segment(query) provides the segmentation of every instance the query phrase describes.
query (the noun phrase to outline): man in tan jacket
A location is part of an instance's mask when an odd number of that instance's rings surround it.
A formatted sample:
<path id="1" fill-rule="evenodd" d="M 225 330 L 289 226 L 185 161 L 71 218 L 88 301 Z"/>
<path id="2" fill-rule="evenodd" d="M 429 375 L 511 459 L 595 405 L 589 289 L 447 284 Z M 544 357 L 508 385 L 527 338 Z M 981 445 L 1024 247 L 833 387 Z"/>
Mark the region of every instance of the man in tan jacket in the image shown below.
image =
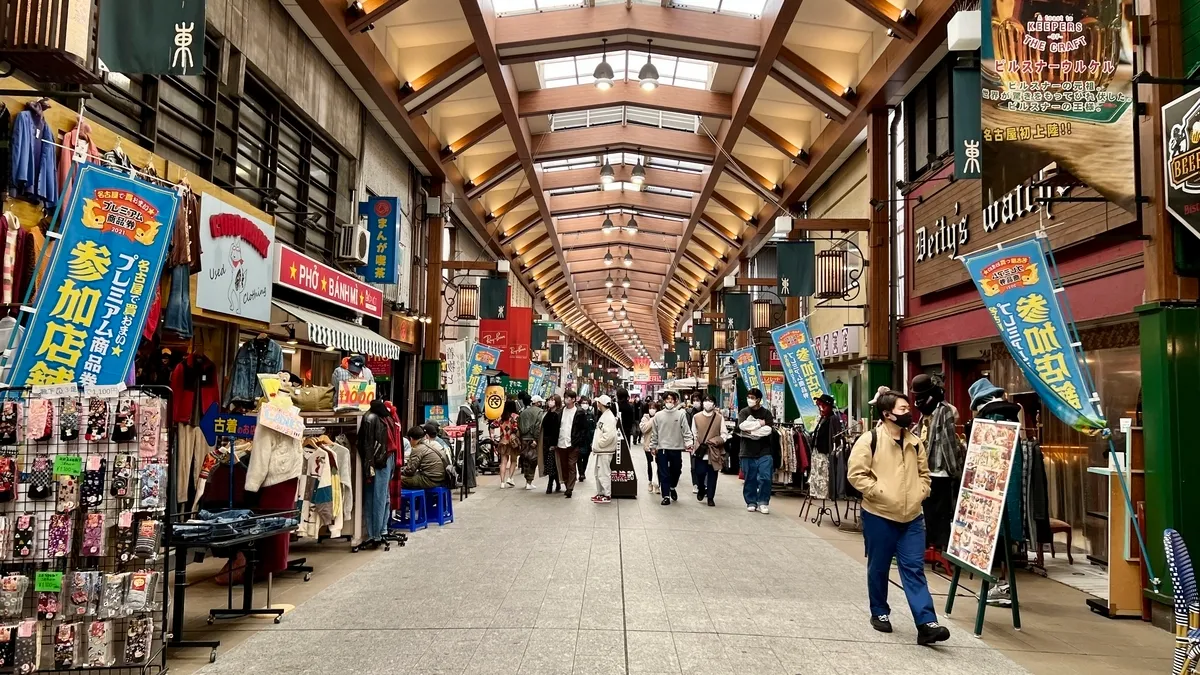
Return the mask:
<path id="1" fill-rule="evenodd" d="M 849 460 L 848 479 L 862 494 L 862 522 L 868 561 L 867 577 L 872 627 L 881 632 L 892 633 L 887 599 L 891 561 L 896 558 L 904 591 L 917 627 L 919 645 L 927 645 L 947 640 L 950 632 L 938 623 L 923 567 L 926 536 L 922 504 L 931 491 L 927 452 L 918 439 L 909 429 L 913 423 L 910 402 L 904 394 L 885 390 L 876 398 L 875 407 L 882 423 L 860 437 L 853 447 Z"/>

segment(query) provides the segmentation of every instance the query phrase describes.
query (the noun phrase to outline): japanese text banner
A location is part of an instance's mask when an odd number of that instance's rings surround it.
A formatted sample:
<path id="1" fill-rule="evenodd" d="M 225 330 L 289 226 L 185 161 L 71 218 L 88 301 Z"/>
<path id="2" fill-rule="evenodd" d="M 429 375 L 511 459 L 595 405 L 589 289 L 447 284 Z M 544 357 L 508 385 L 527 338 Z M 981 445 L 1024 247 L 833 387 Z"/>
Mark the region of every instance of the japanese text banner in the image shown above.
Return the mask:
<path id="1" fill-rule="evenodd" d="M 125 381 L 138 347 L 141 332 L 159 280 L 178 205 L 176 193 L 91 164 L 83 164 L 78 171 L 70 201 L 63 209 L 62 238 L 54 248 L 53 260 L 39 289 L 36 314 L 28 326 L 9 383 L 14 386 L 78 383 L 85 385 L 114 385 Z"/>
<path id="2" fill-rule="evenodd" d="M 1096 433 L 1108 426 L 1095 400 L 1081 352 L 1073 340 L 1071 331 L 1055 293 L 1054 271 L 1048 263 L 1040 239 L 1034 237 L 1019 243 L 966 257 L 964 262 L 982 296 L 983 301 L 1010 353 L 1036 392 L 1055 415 L 1074 428 L 1087 433 Z"/>
<path id="3" fill-rule="evenodd" d="M 395 197 L 371 197 L 367 200 L 359 203 L 359 219 L 365 219 L 370 237 L 369 251 L 366 264 L 357 269 L 367 283 L 397 283 L 398 278 L 399 216 L 401 211 L 399 199 Z"/>
<path id="4" fill-rule="evenodd" d="M 543 384 L 546 377 L 546 367 L 536 364 L 529 365 L 528 390 L 531 395 L 543 396 Z"/>
<path id="5" fill-rule="evenodd" d="M 481 401 L 487 385 L 487 379 L 483 372 L 487 370 L 497 368 L 501 350 L 477 344 L 472 344 L 467 363 L 467 377 L 466 391 L 468 396 L 474 396 L 477 401 Z"/>
<path id="6" fill-rule="evenodd" d="M 755 347 L 750 346 L 731 352 L 731 356 L 734 360 L 740 376 L 748 389 L 758 388 L 762 390 L 762 380 Z"/>
<path id="7" fill-rule="evenodd" d="M 787 379 L 806 430 L 812 431 L 821 413 L 813 400 L 829 391 L 823 371 L 814 348 L 807 323 L 804 318 L 770 331 L 771 335 L 781 362 L 781 367 Z"/>

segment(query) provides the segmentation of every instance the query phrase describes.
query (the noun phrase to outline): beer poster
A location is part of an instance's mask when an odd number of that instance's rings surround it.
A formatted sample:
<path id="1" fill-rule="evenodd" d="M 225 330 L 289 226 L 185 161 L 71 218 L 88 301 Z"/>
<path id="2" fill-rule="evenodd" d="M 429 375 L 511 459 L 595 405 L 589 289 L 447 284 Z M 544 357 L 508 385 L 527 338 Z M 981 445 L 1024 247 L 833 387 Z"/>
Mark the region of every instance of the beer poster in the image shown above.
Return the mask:
<path id="1" fill-rule="evenodd" d="M 975 419 L 972 425 L 963 472 L 962 482 L 952 521 L 948 555 L 965 566 L 990 576 L 1005 509 L 1005 498 L 1019 440 L 1020 423 L 980 419 Z"/>
<path id="2" fill-rule="evenodd" d="M 984 202 L 998 197 L 1052 161 L 1114 203 L 1134 210 L 1133 134 L 1136 115 L 1132 108 L 1133 28 L 1127 17 L 1133 14 L 1130 0 L 983 0 L 983 16 L 990 19 L 982 34 L 982 137 L 984 144 Z"/>
<path id="3" fill-rule="evenodd" d="M 1200 237 L 1200 89 L 1196 89 L 1162 107 L 1163 140 L 1166 184 L 1166 209 L 1195 236 Z"/>

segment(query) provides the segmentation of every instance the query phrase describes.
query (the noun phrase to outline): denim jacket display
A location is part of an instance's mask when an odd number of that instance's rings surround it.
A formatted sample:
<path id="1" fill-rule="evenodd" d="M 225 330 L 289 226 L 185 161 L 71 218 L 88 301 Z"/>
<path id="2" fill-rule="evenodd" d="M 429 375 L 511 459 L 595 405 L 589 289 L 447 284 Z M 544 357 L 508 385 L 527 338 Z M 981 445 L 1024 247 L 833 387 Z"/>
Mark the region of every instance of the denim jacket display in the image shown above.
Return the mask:
<path id="1" fill-rule="evenodd" d="M 262 340 L 252 339 L 242 344 L 235 357 L 231 383 L 226 395 L 225 404 L 236 403 L 252 406 L 256 400 L 264 395 L 257 378 L 258 374 L 277 374 L 283 369 L 282 348 L 271 339 Z"/>

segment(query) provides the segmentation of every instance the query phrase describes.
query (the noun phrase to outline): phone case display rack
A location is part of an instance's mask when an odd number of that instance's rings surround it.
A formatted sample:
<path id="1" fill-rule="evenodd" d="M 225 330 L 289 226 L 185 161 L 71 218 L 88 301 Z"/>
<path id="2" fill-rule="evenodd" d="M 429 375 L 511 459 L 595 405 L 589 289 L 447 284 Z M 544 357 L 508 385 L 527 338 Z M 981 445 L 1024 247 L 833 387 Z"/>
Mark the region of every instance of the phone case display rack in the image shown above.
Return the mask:
<path id="1" fill-rule="evenodd" d="M 168 507 L 174 499 L 173 436 L 166 421 L 172 396 L 169 387 L 145 386 L 95 397 L 75 388 L 58 386 L 48 389 L 0 388 L 0 673 L 64 672 L 79 673 L 157 673 L 166 672 L 167 563 Z"/>

